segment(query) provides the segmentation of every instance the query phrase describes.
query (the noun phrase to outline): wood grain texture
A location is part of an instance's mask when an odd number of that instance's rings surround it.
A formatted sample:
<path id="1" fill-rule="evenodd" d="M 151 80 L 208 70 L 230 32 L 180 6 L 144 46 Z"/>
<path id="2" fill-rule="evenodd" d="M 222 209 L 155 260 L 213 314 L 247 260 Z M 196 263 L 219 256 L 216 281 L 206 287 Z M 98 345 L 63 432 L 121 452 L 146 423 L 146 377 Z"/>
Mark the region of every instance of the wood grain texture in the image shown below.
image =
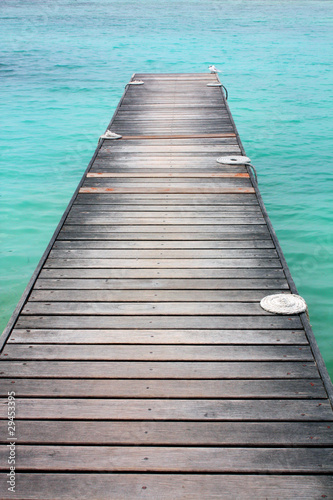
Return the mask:
<path id="1" fill-rule="evenodd" d="M 145 193 L 153 193 L 160 194 L 164 193 L 197 194 L 206 193 L 231 194 L 235 193 L 248 194 L 255 193 L 254 188 L 248 187 L 245 188 L 241 187 L 189 187 L 185 184 L 184 187 L 143 187 L 135 187 L 137 186 L 129 187 L 84 187 L 80 188 L 80 193 L 107 193 L 111 192 L 116 193 L 132 194 Z"/>
<path id="2" fill-rule="evenodd" d="M 138 238 L 137 233 L 151 233 L 143 239 L 152 239 L 153 235 L 158 239 L 158 233 L 163 233 L 167 236 L 162 236 L 162 238 L 169 239 L 175 239 L 167 233 L 181 233 L 178 238 L 187 240 L 204 239 L 250 239 L 262 239 L 266 236 L 269 237 L 269 233 L 265 224 L 256 224 L 254 225 L 242 224 L 233 225 L 232 222 L 229 224 L 221 224 L 205 225 L 204 223 L 200 225 L 196 224 L 189 225 L 185 224 L 145 224 L 140 225 L 136 224 L 121 225 L 107 224 L 90 226 L 82 224 L 64 224 L 62 231 L 67 232 L 77 232 L 84 236 L 86 232 L 95 232 L 100 234 L 99 239 L 104 239 L 104 233 L 112 234 L 113 238 L 129 239 Z M 128 233 L 122 236 L 121 233 Z"/>
<path id="3" fill-rule="evenodd" d="M 61 420 L 61 432 L 57 420 L 31 420 L 16 420 L 21 444 L 109 445 L 114 446 L 125 445 L 194 446 L 291 446 L 295 445 L 305 447 L 331 446 L 333 427 L 332 422 L 204 422 L 126 421 L 94 421 L 83 421 Z M 0 434 L 5 444 L 6 421 L 0 419 L 0 429 L 5 431 Z"/>
<path id="4" fill-rule="evenodd" d="M 137 241 L 149 241 L 153 239 L 157 241 L 190 241 L 210 240 L 235 241 L 239 240 L 246 241 L 250 240 L 252 241 L 265 239 L 270 240 L 269 232 L 265 226 L 256 227 L 248 226 L 242 226 L 240 232 L 233 231 L 229 225 L 226 229 L 222 226 L 219 227 L 217 232 L 206 231 L 199 231 L 196 225 L 196 231 L 181 232 L 177 226 L 169 227 L 165 227 L 146 228 L 142 232 L 142 226 L 132 226 L 132 231 L 122 231 L 111 226 L 92 226 L 88 227 L 83 225 L 68 225 L 63 227 L 58 237 L 58 241 L 66 240 L 92 240 L 131 241 L 134 239 Z M 205 227 L 201 225 L 201 230 Z M 151 232 L 152 228 L 156 230 Z M 183 231 L 186 228 L 182 227 Z"/>
<path id="5" fill-rule="evenodd" d="M 73 249 L 119 249 L 128 250 L 132 249 L 139 250 L 151 249 L 160 250 L 172 249 L 176 250 L 211 249 L 215 250 L 222 249 L 275 249 L 271 240 L 235 240 L 231 241 L 225 240 L 212 240 L 174 241 L 163 241 L 155 240 L 141 241 L 129 240 L 125 242 L 121 241 L 97 240 L 92 242 L 91 240 L 57 240 L 53 248 L 56 249 L 64 249 L 68 250 Z"/>
<path id="6" fill-rule="evenodd" d="M 206 474 L 187 474 L 111 473 L 28 473 L 18 472 L 18 485 L 16 493 L 9 492 L 6 488 L 7 477 L 5 473 L 0 474 L 0 478 L 4 499 L 22 499 L 22 495 L 27 500 L 42 498 L 46 500 L 60 500 L 78 498 L 83 500 L 122 499 L 126 500 L 143 499 L 155 500 L 160 497 L 163 491 L 163 500 L 172 500 L 179 498 L 198 500 L 214 498 L 229 500 L 236 494 L 240 498 L 256 500 L 260 497 L 270 499 L 282 498 L 288 500 L 299 498 L 311 500 L 320 500 L 333 497 L 333 479 L 331 475 L 276 475 Z"/>
<path id="7" fill-rule="evenodd" d="M 2 356 L 12 360 L 16 359 L 67 360 L 145 360 L 164 361 L 174 360 L 181 361 L 237 361 L 241 360 L 262 361 L 270 360 L 275 361 L 291 360 L 298 361 L 313 361 L 311 350 L 306 346 L 282 346 L 278 345 L 270 346 L 241 346 L 219 345 L 207 346 L 203 345 L 195 346 L 182 346 L 166 345 L 160 346 L 144 345 L 94 345 L 78 345 L 73 348 L 59 345 L 50 346 L 31 344 L 23 345 L 7 345 L 3 351 Z"/>
<path id="8" fill-rule="evenodd" d="M 142 420 L 219 421 L 223 420 L 242 421 L 333 421 L 333 413 L 330 403 L 324 399 L 301 399 L 291 400 L 283 399 L 279 400 L 261 399 L 250 400 L 232 399 L 225 400 L 221 399 L 125 399 L 55 398 L 22 398 L 17 406 L 16 419 L 23 419 L 107 420 Z M 0 418 L 6 419 L 8 415 L 7 399 L 0 399 Z"/>
<path id="9" fill-rule="evenodd" d="M 156 251 L 156 249 L 150 250 L 138 249 L 123 249 L 118 250 L 110 249 L 68 249 L 64 250 L 60 249 L 55 249 L 50 252 L 50 258 L 82 258 L 86 259 L 103 258 L 154 259 L 152 258 L 165 259 L 228 259 L 237 258 L 235 259 L 272 258 L 276 259 L 279 257 L 274 249 L 230 249 L 205 250 L 197 249 L 191 250 L 187 249 L 175 250 L 169 249 Z"/>
<path id="10" fill-rule="evenodd" d="M 103 446 L 95 447 L 68 446 L 22 445 L 17 461 L 17 468 L 22 471 L 26 470 L 72 471 L 78 470 L 87 471 L 129 471 L 184 472 L 267 473 L 333 473 L 333 452 L 331 448 L 275 448 L 273 453 L 267 448 L 221 448 L 211 447 L 207 448 L 183 447 L 116 447 Z M 0 457 L 2 458 L 7 450 L 6 446 L 0 446 Z M 6 470 L 3 465 L 1 470 Z M 3 458 L 0 463 L 4 463 Z"/>
<path id="11" fill-rule="evenodd" d="M 2 361 L 1 366 L 0 378 L 70 378 L 115 379 L 189 379 L 193 380 L 204 379 L 225 379 L 229 380 L 246 379 L 250 380 L 261 379 L 291 379 L 295 378 L 310 379 L 319 378 L 318 371 L 314 362 L 290 362 L 286 361 L 262 362 L 212 362 L 181 362 L 177 361 L 165 362 L 144 362 L 124 361 L 120 362 L 88 361 Z"/>
<path id="12" fill-rule="evenodd" d="M 81 289 L 80 283 L 76 279 L 76 285 L 77 289 L 66 290 L 62 289 L 56 290 L 52 288 L 51 290 L 35 290 L 29 299 L 29 302 L 102 302 L 106 303 L 115 302 L 146 302 L 150 303 L 155 302 L 186 302 L 190 303 L 197 302 L 235 302 L 247 303 L 251 302 L 258 303 L 261 299 L 267 295 L 267 289 L 261 290 L 221 290 L 174 290 L 142 290 L 142 288 L 128 290 L 116 289 L 109 290 Z M 276 294 L 284 291 L 272 288 L 269 293 Z"/>
<path id="13" fill-rule="evenodd" d="M 193 284 L 196 289 L 201 289 L 197 286 L 201 282 L 204 289 L 211 287 L 218 289 L 219 280 L 221 280 L 221 286 L 223 289 L 223 283 L 229 283 L 231 288 L 231 280 L 236 279 L 251 280 L 255 283 L 255 279 L 277 279 L 286 282 L 283 270 L 279 268 L 244 268 L 212 269 L 208 268 L 202 269 L 162 269 L 130 269 L 86 268 L 83 273 L 81 268 L 46 268 L 44 267 L 40 274 L 40 279 L 49 278 L 73 278 L 84 279 L 99 278 L 107 280 L 118 279 L 143 279 L 154 280 L 155 286 L 159 287 L 160 279 L 173 280 L 168 282 L 173 285 L 179 280 L 183 280 L 185 290 L 187 280 L 203 280 L 201 281 L 193 281 Z M 235 280 L 235 287 L 240 288 Z M 249 285 L 243 287 L 247 289 Z M 253 289 L 255 286 L 250 285 Z M 191 285 L 191 281 L 187 282 Z"/>
<path id="14" fill-rule="evenodd" d="M 136 328 L 128 330 L 118 330 L 88 329 L 84 330 L 56 329 L 21 329 L 15 328 L 7 344 L 35 343 L 40 344 L 97 344 L 147 344 L 152 345 L 157 344 L 162 345 L 166 344 L 195 345 L 269 345 L 273 344 L 280 345 L 308 345 L 304 330 L 209 330 L 205 329 L 193 330 L 166 329 L 162 330 L 140 330 Z"/>
<path id="15" fill-rule="evenodd" d="M 129 328 L 164 329 L 175 328 L 194 329 L 198 328 L 213 329 L 252 329 L 256 328 L 261 329 L 298 329 L 302 328 L 302 324 L 298 316 L 289 317 L 269 315 L 247 316 L 204 316 L 184 316 L 166 315 L 162 316 L 152 315 L 147 316 L 127 315 L 73 315 L 73 313 L 70 313 L 61 315 L 57 314 L 51 315 L 21 315 L 16 324 L 17 328 L 77 328 L 81 329 L 98 327 L 102 329 L 109 328 Z"/>
<path id="16" fill-rule="evenodd" d="M 249 206 L 245 213 L 244 208 L 237 206 L 215 207 L 208 205 L 204 205 L 194 211 L 193 205 L 174 205 L 169 207 L 166 205 L 143 205 L 139 206 L 135 205 L 116 205 L 98 204 L 94 205 L 84 204 L 76 204 L 72 209 L 71 214 L 81 216 L 84 214 L 91 215 L 107 215 L 112 214 L 124 217 L 130 216 L 144 216 L 149 217 L 153 216 L 164 217 L 177 217 L 185 215 L 187 217 L 236 217 L 249 217 L 261 215 L 257 206 Z"/>
<path id="17" fill-rule="evenodd" d="M 80 203 L 95 205 L 99 203 L 115 205 L 116 204 L 129 204 L 146 205 L 167 204 L 171 206 L 174 205 L 183 204 L 195 206 L 199 205 L 226 206 L 235 204 L 249 206 L 258 205 L 257 199 L 254 193 L 244 196 L 241 194 L 226 194 L 222 197 L 214 194 L 205 194 L 199 193 L 195 195 L 163 194 L 153 194 L 141 195 L 137 194 L 129 195 L 122 195 L 111 192 L 107 194 L 91 194 L 87 193 L 81 194 L 79 193 L 76 200 Z"/>
<path id="18" fill-rule="evenodd" d="M 288 380 L 171 380 L 130 380 L 126 379 L 110 380 L 86 380 L 69 379 L 65 380 L 53 379 L 3 379 L 1 384 L 4 391 L 12 391 L 14 388 L 17 398 L 30 397 L 75 398 L 132 398 L 136 399 L 143 398 L 193 398 L 198 399 L 221 398 L 234 398 L 251 399 L 258 398 L 281 399 L 326 399 L 326 393 L 320 379 Z M 20 434 L 20 443 L 23 438 Z"/>
<path id="19" fill-rule="evenodd" d="M 146 268 L 169 268 L 173 269 L 182 268 L 180 269 L 189 268 L 199 269 L 212 268 L 281 268 L 280 260 L 276 258 L 268 259 L 261 258 L 253 259 L 249 258 L 245 259 L 240 258 L 236 259 L 170 259 L 164 258 L 146 259 L 133 258 L 133 259 L 120 258 L 110 259 L 106 258 L 102 259 L 98 258 L 83 259 L 77 258 L 70 259 L 66 258 L 59 259 L 50 257 L 45 264 L 44 268 L 83 268 L 118 268 L 133 269 L 137 268 L 141 269 Z"/>
<path id="20" fill-rule="evenodd" d="M 100 291 L 107 290 L 109 294 L 121 296 L 125 290 L 141 291 L 146 289 L 145 293 L 140 294 L 140 301 L 144 299 L 148 294 L 155 300 L 153 297 L 159 297 L 162 301 L 163 297 L 168 297 L 166 290 L 171 290 L 173 294 L 177 292 L 179 297 L 186 292 L 186 297 L 191 296 L 191 300 L 195 300 L 197 293 L 200 293 L 200 301 L 211 300 L 214 293 L 214 300 L 220 300 L 223 296 L 223 300 L 227 301 L 231 299 L 241 301 L 245 297 L 259 297 L 259 294 L 268 294 L 267 290 L 273 290 L 268 293 L 275 293 L 286 292 L 288 288 L 287 280 L 283 279 L 272 278 L 268 279 L 263 278 L 241 279 L 236 278 L 224 279 L 210 279 L 198 278 L 200 279 L 184 278 L 165 279 L 133 278 L 125 279 L 117 278 L 99 279 L 75 277 L 71 278 L 51 278 L 41 277 L 36 283 L 34 291 L 30 299 L 33 300 L 42 296 L 41 290 L 46 290 L 52 293 L 52 297 L 57 297 L 58 290 L 62 290 L 62 297 L 66 297 L 66 290 L 74 290 L 84 298 L 85 290 L 89 290 L 89 297 L 97 296 Z M 71 300 L 75 300 L 75 296 L 71 293 Z M 156 295 L 157 290 L 165 292 Z M 42 276 L 48 276 L 47 272 Z M 65 272 L 67 270 L 62 270 L 61 273 Z"/>

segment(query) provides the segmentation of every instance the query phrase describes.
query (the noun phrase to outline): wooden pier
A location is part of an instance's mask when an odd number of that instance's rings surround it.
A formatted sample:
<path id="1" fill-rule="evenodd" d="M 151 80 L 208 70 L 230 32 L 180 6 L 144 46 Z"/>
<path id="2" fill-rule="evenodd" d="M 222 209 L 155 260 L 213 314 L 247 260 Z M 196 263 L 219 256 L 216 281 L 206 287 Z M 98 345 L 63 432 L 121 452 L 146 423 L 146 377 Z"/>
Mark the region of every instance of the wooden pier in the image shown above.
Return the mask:
<path id="1" fill-rule="evenodd" d="M 266 313 L 260 306 L 260 299 L 269 294 L 297 292 L 249 167 L 217 164 L 218 156 L 245 154 L 221 88 L 214 74 L 136 74 L 131 80 L 144 80 L 144 85 L 128 85 L 108 129 L 123 136 L 117 140 L 101 139 L 87 170 L 1 339 L 1 452 L 0 497 L 15 499 L 222 499 L 310 499 L 333 498 L 332 386 L 305 313 L 288 317 Z M 15 391 L 16 413 L 16 492 L 8 491 L 9 455 L 7 424 L 7 392 Z"/>

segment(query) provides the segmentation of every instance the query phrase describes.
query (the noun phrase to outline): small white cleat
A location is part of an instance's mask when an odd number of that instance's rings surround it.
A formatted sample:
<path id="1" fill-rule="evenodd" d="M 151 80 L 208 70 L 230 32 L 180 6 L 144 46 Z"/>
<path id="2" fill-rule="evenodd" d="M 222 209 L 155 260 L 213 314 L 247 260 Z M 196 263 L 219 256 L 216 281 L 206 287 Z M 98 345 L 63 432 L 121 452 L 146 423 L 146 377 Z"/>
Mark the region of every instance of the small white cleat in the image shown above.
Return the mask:
<path id="1" fill-rule="evenodd" d="M 109 130 L 107 130 L 104 134 L 100 136 L 100 139 L 118 139 L 122 138 L 122 136 L 113 132 Z"/>
<path id="2" fill-rule="evenodd" d="M 215 74 L 221 72 L 221 71 L 217 69 L 214 65 L 210 65 L 208 69 L 209 69 L 210 73 Z"/>

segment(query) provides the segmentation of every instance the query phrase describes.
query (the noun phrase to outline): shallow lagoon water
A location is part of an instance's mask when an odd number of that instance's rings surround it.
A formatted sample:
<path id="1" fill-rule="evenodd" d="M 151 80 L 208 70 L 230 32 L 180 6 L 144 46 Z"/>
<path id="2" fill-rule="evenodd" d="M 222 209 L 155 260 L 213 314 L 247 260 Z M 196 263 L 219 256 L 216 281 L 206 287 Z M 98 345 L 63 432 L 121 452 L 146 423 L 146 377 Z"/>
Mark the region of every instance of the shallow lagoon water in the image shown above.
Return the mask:
<path id="1" fill-rule="evenodd" d="M 127 83 L 133 72 L 205 72 L 211 62 L 222 70 L 222 81 L 229 91 L 229 103 L 247 153 L 257 167 L 261 192 L 299 292 L 307 301 L 314 332 L 330 373 L 333 378 L 333 342 L 332 335 L 333 313 L 333 188 L 332 159 L 330 139 L 333 127 L 331 94 L 332 74 L 330 63 L 332 59 L 333 5 L 329 0 L 250 0 L 211 1 L 185 0 L 98 1 L 52 0 L 41 1 L 9 0 L 0 2 L 0 71 L 1 91 L 0 116 L 2 132 L 0 141 L 1 153 L 1 327 L 5 326 L 41 256 L 95 149 L 98 137 L 105 129 Z"/>

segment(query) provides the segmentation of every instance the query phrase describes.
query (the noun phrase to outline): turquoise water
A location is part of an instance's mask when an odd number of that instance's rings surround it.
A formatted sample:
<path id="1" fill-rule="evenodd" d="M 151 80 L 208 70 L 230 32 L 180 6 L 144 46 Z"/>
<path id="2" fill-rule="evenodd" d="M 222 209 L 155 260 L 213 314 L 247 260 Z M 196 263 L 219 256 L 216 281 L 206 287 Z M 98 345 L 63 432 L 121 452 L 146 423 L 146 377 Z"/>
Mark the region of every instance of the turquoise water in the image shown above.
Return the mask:
<path id="1" fill-rule="evenodd" d="M 332 75 L 330 64 L 332 58 L 333 2 L 320 0 L 254 0 L 204 1 L 190 0 L 92 1 L 69 0 L 35 1 L 1 0 L 0 5 L 0 74 L 1 88 L 0 119 L 2 123 L 1 146 L 1 272 L 2 276 L 1 327 L 5 326 L 52 234 L 95 148 L 98 137 L 104 130 L 132 73 L 136 72 L 204 72 L 212 62 L 222 70 L 222 80 L 229 91 L 231 108 L 247 153 L 257 167 L 261 191 L 300 294 L 308 301 L 312 325 L 323 356 L 333 377 L 333 344 L 332 335 L 333 313 L 333 249 L 332 158 L 329 140 L 333 130 L 331 93 Z"/>

